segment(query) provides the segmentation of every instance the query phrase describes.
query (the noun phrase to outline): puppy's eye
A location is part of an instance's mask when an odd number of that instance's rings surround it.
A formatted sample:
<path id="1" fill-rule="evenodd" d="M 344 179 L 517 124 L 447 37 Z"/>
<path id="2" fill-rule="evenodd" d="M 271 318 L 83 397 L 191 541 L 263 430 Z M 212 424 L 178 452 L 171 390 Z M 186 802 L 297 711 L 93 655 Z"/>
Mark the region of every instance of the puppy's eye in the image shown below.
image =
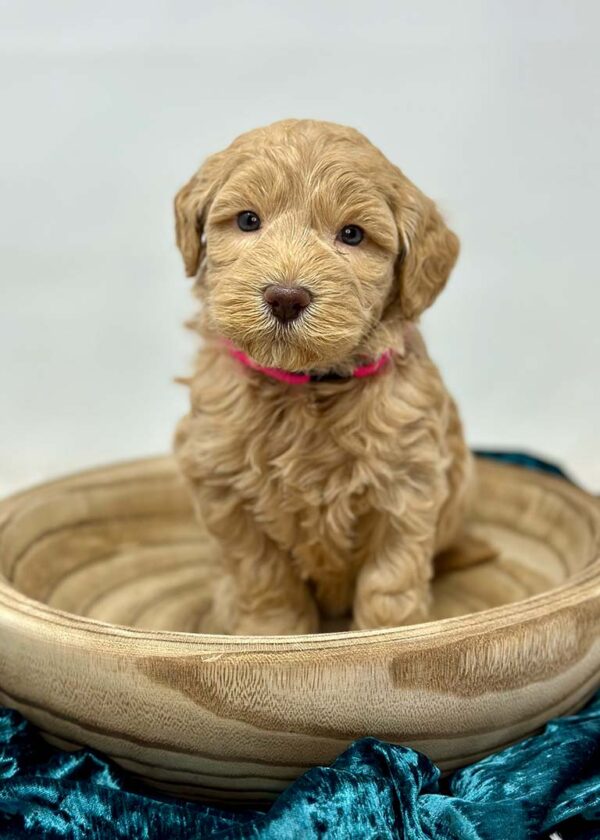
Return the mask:
<path id="1" fill-rule="evenodd" d="M 237 222 L 238 226 L 242 231 L 247 232 L 254 231 L 260 228 L 261 222 L 257 214 L 252 211 L 248 210 L 239 213 L 237 217 Z"/>
<path id="2" fill-rule="evenodd" d="M 352 246 L 356 246 L 360 244 L 364 237 L 364 232 L 359 226 L 353 225 L 347 225 L 339 232 L 338 237 L 345 244 Z"/>

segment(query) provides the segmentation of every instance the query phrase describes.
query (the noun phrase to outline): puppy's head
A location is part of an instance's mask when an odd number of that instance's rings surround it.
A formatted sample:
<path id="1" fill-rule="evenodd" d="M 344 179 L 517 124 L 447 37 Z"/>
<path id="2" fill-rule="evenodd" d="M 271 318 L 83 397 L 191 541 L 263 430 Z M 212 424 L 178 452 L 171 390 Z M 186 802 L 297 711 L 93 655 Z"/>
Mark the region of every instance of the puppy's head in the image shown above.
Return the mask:
<path id="1" fill-rule="evenodd" d="M 177 241 L 189 276 L 195 276 L 211 327 L 238 345 L 261 364 L 296 370 L 342 363 L 383 322 L 414 319 L 431 304 L 444 285 L 458 255 L 458 239 L 445 225 L 434 204 L 357 131 L 333 124 L 306 120 L 287 120 L 241 135 L 224 151 L 211 156 L 175 197 Z"/>

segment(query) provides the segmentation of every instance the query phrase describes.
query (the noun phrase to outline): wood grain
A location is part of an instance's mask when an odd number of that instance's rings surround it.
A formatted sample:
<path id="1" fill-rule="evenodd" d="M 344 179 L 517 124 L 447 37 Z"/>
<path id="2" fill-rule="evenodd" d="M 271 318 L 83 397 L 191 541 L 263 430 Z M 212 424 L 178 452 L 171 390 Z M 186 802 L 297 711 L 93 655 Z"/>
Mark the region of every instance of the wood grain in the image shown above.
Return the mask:
<path id="1" fill-rule="evenodd" d="M 212 634 L 211 592 L 220 570 L 214 544 L 192 516 L 186 491 L 170 458 L 156 458 L 96 469 L 35 488 L 0 503 L 0 700 L 33 720 L 53 742 L 72 749 L 83 744 L 102 750 L 125 767 L 166 790 L 218 801 L 255 803 L 272 797 L 307 768 L 331 761 L 352 739 L 369 734 L 424 751 L 444 769 L 457 767 L 535 731 L 550 717 L 575 711 L 600 685 L 600 505 L 596 499 L 558 478 L 492 462 L 478 461 L 481 492 L 470 532 L 492 543 L 498 554 L 488 562 L 443 573 L 434 581 L 435 621 L 384 631 L 327 633 L 299 637 L 230 637 Z"/>

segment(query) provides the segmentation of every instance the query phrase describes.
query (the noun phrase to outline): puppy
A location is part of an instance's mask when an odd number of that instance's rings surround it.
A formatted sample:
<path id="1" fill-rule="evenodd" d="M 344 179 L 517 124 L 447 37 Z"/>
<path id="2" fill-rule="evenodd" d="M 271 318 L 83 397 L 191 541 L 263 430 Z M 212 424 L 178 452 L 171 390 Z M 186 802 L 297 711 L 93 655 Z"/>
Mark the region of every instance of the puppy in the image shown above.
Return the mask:
<path id="1" fill-rule="evenodd" d="M 203 339 L 190 385 L 191 411 L 178 425 L 174 441 L 178 462 L 190 486 L 197 513 L 221 546 L 223 573 L 215 599 L 216 629 L 235 634 L 298 634 L 318 631 L 320 618 L 351 615 L 356 629 L 387 627 L 427 620 L 434 553 L 449 547 L 460 535 L 472 490 L 472 467 L 455 405 L 426 351 L 415 322 L 442 290 L 458 256 L 459 244 L 433 204 L 358 131 L 330 123 L 307 120 L 287 120 L 240 135 L 227 149 L 211 156 L 175 197 L 177 243 L 202 307 L 192 326 Z"/>

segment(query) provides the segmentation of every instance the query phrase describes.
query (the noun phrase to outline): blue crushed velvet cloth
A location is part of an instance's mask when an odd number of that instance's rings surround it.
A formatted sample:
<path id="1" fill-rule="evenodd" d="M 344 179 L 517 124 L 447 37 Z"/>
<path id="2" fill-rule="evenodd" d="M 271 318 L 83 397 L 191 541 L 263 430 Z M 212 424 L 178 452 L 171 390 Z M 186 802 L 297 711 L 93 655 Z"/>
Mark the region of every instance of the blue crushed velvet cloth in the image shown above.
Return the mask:
<path id="1" fill-rule="evenodd" d="M 441 782 L 439 770 L 427 757 L 410 749 L 367 738 L 356 741 L 328 767 L 312 768 L 282 793 L 268 811 L 230 811 L 163 797 L 139 784 L 112 763 L 89 749 L 67 754 L 51 747 L 18 713 L 5 709 L 0 712 L 0 837 L 57 839 L 180 840 L 195 838 L 290 840 L 355 840 L 534 840 L 558 831 L 564 840 L 591 840 L 600 838 L 600 694 L 580 713 L 551 721 L 543 732 L 461 770 Z"/>
<path id="2" fill-rule="evenodd" d="M 439 770 L 427 757 L 410 749 L 367 738 L 356 741 L 328 767 L 314 767 L 291 785 L 267 811 L 231 811 L 162 796 L 141 784 L 104 757 L 88 749 L 67 754 L 48 745 L 33 726 L 12 710 L 0 709 L 0 839 L 29 838 L 45 840 L 132 840 L 186 840 L 211 837 L 226 840 L 355 840 L 537 840 L 557 831 L 563 840 L 600 840 L 600 692 L 582 712 L 549 722 L 544 731 L 442 779 Z M 504 453 L 484 453 L 528 467 L 562 473 L 552 465 L 529 456 Z"/>

